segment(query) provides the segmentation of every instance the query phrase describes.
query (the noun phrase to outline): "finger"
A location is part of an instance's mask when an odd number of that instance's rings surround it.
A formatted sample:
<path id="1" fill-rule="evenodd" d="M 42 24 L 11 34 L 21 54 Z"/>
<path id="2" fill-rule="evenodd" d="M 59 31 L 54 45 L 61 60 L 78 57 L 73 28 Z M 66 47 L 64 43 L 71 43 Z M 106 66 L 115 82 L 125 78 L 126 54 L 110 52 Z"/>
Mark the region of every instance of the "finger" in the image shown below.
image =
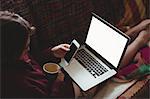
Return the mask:
<path id="1" fill-rule="evenodd" d="M 147 19 L 144 25 L 145 25 L 145 29 L 150 27 L 150 19 Z"/>
<path id="2" fill-rule="evenodd" d="M 54 51 L 60 48 L 60 46 L 56 46 L 52 48 L 51 51 Z"/>
<path id="3" fill-rule="evenodd" d="M 141 24 L 147 25 L 150 24 L 150 19 L 146 19 L 142 21 Z"/>
<path id="4" fill-rule="evenodd" d="M 145 20 L 147 21 L 147 24 L 150 24 L 150 19 Z"/>
<path id="5" fill-rule="evenodd" d="M 63 46 L 67 48 L 70 48 L 70 45 L 68 44 L 60 44 Z"/>
<path id="6" fill-rule="evenodd" d="M 69 44 L 61 44 L 57 46 L 56 46 L 51 49 L 51 51 L 54 51 L 60 49 L 67 51 L 71 50 L 70 49 L 69 50 L 70 46 Z"/>
<path id="7" fill-rule="evenodd" d="M 61 49 L 65 51 L 69 51 L 70 49 L 66 47 L 62 46 L 61 45 Z"/>

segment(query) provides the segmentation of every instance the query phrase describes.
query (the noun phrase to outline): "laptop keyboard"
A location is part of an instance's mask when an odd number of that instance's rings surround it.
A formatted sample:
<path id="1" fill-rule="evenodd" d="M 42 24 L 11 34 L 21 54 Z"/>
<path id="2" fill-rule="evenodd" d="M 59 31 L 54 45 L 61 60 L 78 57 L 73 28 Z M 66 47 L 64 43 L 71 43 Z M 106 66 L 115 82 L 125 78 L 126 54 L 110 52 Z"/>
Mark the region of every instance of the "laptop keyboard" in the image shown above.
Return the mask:
<path id="1" fill-rule="evenodd" d="M 75 58 L 78 62 L 84 66 L 95 78 L 103 74 L 108 71 L 106 68 L 95 59 L 87 52 L 83 49 L 79 50 L 78 50 L 76 55 Z"/>

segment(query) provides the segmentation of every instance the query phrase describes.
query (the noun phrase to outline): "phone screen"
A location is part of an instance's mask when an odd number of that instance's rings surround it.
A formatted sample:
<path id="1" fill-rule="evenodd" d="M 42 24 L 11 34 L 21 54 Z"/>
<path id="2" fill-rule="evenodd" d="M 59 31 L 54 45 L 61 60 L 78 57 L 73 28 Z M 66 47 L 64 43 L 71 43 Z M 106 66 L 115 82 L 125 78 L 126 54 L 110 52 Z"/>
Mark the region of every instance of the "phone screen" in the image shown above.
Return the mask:
<path id="1" fill-rule="evenodd" d="M 74 43 L 71 43 L 70 50 L 66 53 L 65 57 L 64 57 L 67 62 L 69 63 L 71 59 L 75 53 L 78 48 L 77 47 Z"/>

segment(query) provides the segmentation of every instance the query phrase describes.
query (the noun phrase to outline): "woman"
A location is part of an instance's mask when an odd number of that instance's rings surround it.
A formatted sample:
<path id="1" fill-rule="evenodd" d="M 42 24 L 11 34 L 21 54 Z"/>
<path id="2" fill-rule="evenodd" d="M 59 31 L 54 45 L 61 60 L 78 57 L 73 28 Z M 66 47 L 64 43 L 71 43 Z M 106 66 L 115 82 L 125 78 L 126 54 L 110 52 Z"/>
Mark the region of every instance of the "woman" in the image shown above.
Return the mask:
<path id="1" fill-rule="evenodd" d="M 56 96 L 56 97 L 73 97 L 73 93 L 63 96 L 65 94 L 60 94 L 57 96 L 57 93 L 53 93 L 53 91 L 51 87 L 51 85 L 49 85 L 48 81 L 39 64 L 28 54 L 30 41 L 30 36 L 35 28 L 30 26 L 30 24 L 20 16 L 16 14 L 8 12 L 9 11 L 0 11 L 1 32 L 1 33 L 2 39 L 2 97 L 9 98 L 32 98 L 51 97 L 52 94 Z M 65 53 L 69 50 L 69 45 L 67 44 L 61 44 L 51 49 L 51 53 L 46 53 L 48 54 L 52 54 L 57 57 L 59 58 L 64 57 Z"/>
<path id="2" fill-rule="evenodd" d="M 126 82 L 131 81 L 131 80 L 140 78 L 145 76 L 145 77 L 150 74 L 150 42 L 150 19 L 146 19 L 139 24 L 128 30 L 128 31 L 125 33 L 131 37 L 131 41 L 133 41 L 128 47 L 121 63 L 120 68 L 120 69 L 117 74 L 115 78 L 113 79 L 116 80 L 118 82 Z"/>

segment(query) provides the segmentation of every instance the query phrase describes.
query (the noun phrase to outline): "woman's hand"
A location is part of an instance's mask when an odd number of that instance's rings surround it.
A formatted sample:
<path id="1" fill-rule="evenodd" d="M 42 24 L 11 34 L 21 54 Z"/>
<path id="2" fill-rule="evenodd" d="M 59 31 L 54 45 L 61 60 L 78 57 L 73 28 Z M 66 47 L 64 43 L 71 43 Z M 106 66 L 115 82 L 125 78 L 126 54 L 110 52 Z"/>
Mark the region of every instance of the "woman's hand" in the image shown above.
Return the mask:
<path id="1" fill-rule="evenodd" d="M 133 39 L 134 39 L 138 36 L 141 31 L 143 31 L 148 30 L 148 29 L 150 25 L 150 19 L 146 19 L 144 20 L 137 25 L 129 29 L 126 33 L 126 34 L 132 38 Z"/>
<path id="2" fill-rule="evenodd" d="M 70 45 L 68 44 L 60 44 L 60 45 L 53 47 L 51 50 L 53 53 L 55 57 L 59 58 L 63 58 L 67 52 L 67 51 L 71 50 L 69 49 Z"/>
<path id="3" fill-rule="evenodd" d="M 140 48 L 146 45 L 146 43 L 147 45 L 150 40 L 150 31 L 146 31 L 144 30 L 140 32 L 138 36 L 135 40 L 138 44 L 139 48 Z"/>
<path id="4" fill-rule="evenodd" d="M 141 31 L 147 28 L 150 24 L 150 19 L 146 19 L 144 20 L 139 24 L 137 26 L 140 31 Z"/>

